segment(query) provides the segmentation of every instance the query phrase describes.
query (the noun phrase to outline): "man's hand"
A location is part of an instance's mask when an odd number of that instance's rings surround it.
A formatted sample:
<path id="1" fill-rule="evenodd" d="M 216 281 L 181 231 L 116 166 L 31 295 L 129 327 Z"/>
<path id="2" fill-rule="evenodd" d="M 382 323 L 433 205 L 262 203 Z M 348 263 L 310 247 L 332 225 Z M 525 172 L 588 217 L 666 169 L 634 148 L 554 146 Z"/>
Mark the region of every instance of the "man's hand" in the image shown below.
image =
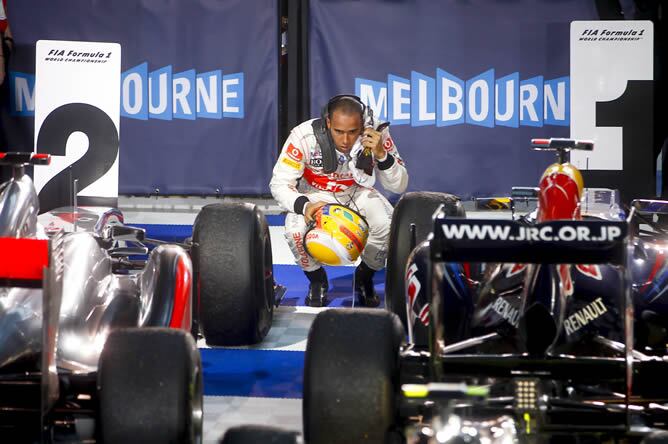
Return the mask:
<path id="1" fill-rule="evenodd" d="M 372 151 L 373 154 L 376 159 L 383 160 L 387 155 L 383 147 L 382 142 L 381 132 L 377 131 L 370 127 L 368 127 L 363 131 L 362 146 Z"/>
<path id="2" fill-rule="evenodd" d="M 316 202 L 310 202 L 306 204 L 303 211 L 305 220 L 308 224 L 313 221 L 315 213 L 322 207 L 328 203 L 321 201 Z"/>

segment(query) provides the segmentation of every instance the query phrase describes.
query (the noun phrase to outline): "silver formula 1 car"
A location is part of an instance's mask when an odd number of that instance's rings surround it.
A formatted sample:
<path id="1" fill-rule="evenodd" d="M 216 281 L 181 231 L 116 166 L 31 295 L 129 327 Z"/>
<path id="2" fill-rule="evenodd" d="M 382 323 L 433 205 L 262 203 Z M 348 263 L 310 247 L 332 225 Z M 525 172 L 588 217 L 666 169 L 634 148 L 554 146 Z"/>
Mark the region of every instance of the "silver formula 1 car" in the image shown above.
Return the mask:
<path id="1" fill-rule="evenodd" d="M 593 143 L 568 140 L 534 140 L 535 148 L 557 150 L 560 160 L 546 169 L 535 192 L 537 211 L 520 219 L 468 218 L 456 197 L 438 193 L 405 195 L 394 210 L 389 262 L 403 248 L 403 267 L 393 269 L 402 281 L 402 293 L 393 284 L 385 285 L 389 311 L 328 311 L 317 316 L 310 331 L 305 360 L 304 401 L 304 433 L 308 444 L 356 442 L 461 443 L 497 443 L 668 442 L 668 392 L 664 379 L 668 371 L 668 323 L 664 314 L 667 304 L 666 231 L 656 219 L 665 213 L 667 202 L 635 201 L 626 213 L 612 192 L 601 190 L 586 191 L 580 172 L 563 158 L 569 149 L 592 149 Z"/>
<path id="2" fill-rule="evenodd" d="M 268 229 L 260 210 L 250 205 L 213 205 L 204 208 L 198 216 L 192 242 L 180 246 L 146 238 L 144 230 L 124 225 L 122 212 L 112 208 L 77 207 L 59 208 L 39 216 L 39 202 L 32 180 L 25 173 L 25 166 L 49 164 L 49 155 L 26 153 L 0 153 L 0 163 L 13 167 L 13 178 L 0 185 L 0 416 L 0 437 L 8 442 L 94 441 L 107 443 L 152 442 L 199 443 L 202 438 L 202 367 L 194 337 L 202 334 L 210 345 L 253 343 L 262 339 L 270 327 L 275 296 Z"/>

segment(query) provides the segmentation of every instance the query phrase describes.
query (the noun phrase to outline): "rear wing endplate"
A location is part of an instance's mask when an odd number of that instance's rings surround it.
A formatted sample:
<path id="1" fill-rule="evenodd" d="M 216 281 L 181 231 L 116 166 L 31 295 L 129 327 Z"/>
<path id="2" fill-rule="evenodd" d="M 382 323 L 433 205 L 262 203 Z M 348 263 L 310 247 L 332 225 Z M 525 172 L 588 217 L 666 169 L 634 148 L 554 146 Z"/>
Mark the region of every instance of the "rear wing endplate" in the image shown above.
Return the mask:
<path id="1" fill-rule="evenodd" d="M 668 201 L 663 200 L 643 199 L 636 199 L 631 202 L 631 207 L 638 213 L 642 215 L 651 215 L 655 214 L 664 215 L 668 215 Z"/>
<path id="2" fill-rule="evenodd" d="M 12 287 L 42 288 L 43 284 L 44 270 L 49 267 L 49 241 L 40 239 L 0 238 L 0 286 Z"/>
<path id="3" fill-rule="evenodd" d="M 0 152 L 0 164 L 20 166 L 23 165 L 50 165 L 51 155 L 43 153 L 21 152 Z"/>

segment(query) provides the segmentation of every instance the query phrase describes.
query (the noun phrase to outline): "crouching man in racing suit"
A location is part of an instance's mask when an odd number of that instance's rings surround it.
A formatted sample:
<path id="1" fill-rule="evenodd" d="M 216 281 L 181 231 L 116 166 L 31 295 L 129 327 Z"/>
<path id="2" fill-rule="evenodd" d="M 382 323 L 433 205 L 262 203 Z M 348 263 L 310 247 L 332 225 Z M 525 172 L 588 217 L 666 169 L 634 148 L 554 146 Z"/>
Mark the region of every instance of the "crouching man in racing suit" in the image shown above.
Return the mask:
<path id="1" fill-rule="evenodd" d="M 296 126 L 291 132 L 274 167 L 270 188 L 273 196 L 288 213 L 285 224 L 286 230 L 285 236 L 297 263 L 303 270 L 310 281 L 307 304 L 314 306 L 324 306 L 328 284 L 327 275 L 321 264 L 308 254 L 304 246 L 304 237 L 308 227 L 318 209 L 328 203 L 345 205 L 361 214 L 369 223 L 369 237 L 361 256 L 362 260 L 355 272 L 355 295 L 360 305 L 372 307 L 379 305 L 379 299 L 374 290 L 372 280 L 374 273 L 384 267 L 390 230 L 392 206 L 372 185 L 376 177 L 387 191 L 401 194 L 407 187 L 408 173 L 387 128 L 380 132 L 371 127 L 365 128 L 366 107 L 356 96 L 342 95 L 330 99 L 321 120 L 313 119 Z M 362 147 L 371 150 L 373 170 L 371 177 L 356 167 L 350 159 L 354 146 L 358 152 Z"/>

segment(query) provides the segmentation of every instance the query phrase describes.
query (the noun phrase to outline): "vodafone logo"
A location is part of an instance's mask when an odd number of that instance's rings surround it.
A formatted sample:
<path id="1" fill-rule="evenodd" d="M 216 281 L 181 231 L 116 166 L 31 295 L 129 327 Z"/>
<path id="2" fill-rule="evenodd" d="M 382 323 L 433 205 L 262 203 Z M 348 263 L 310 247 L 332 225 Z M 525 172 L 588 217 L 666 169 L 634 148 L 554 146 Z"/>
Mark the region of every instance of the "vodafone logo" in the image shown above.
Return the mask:
<path id="1" fill-rule="evenodd" d="M 299 162 L 301 161 L 303 157 L 303 153 L 297 148 L 292 144 L 290 144 L 286 150 L 286 153 L 289 158 L 295 161 Z"/>
<path id="2" fill-rule="evenodd" d="M 304 247 L 301 233 L 295 233 L 292 235 L 295 244 L 295 248 L 299 257 L 299 264 L 303 267 L 309 267 L 309 257 Z"/>

